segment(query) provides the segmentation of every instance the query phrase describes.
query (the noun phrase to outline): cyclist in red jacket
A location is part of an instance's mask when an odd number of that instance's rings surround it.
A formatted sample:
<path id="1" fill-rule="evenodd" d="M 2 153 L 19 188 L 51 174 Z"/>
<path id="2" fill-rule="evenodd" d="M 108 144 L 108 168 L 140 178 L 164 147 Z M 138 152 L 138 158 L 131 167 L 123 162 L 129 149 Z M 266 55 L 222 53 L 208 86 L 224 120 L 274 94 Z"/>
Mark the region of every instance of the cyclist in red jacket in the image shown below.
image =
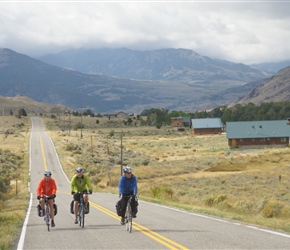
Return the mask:
<path id="1" fill-rule="evenodd" d="M 55 180 L 52 178 L 51 177 L 52 173 L 49 171 L 45 171 L 44 174 L 44 178 L 41 179 L 38 185 L 37 190 L 37 199 L 40 201 L 41 209 L 42 207 L 41 216 L 43 216 L 45 212 L 45 206 L 44 201 L 45 203 L 45 197 L 43 196 L 49 196 L 53 199 L 49 199 L 48 201 L 50 210 L 51 222 L 51 226 L 53 227 L 55 226 L 54 219 L 54 210 L 53 206 L 54 202 L 54 197 L 55 199 L 56 195 L 57 188 Z"/>

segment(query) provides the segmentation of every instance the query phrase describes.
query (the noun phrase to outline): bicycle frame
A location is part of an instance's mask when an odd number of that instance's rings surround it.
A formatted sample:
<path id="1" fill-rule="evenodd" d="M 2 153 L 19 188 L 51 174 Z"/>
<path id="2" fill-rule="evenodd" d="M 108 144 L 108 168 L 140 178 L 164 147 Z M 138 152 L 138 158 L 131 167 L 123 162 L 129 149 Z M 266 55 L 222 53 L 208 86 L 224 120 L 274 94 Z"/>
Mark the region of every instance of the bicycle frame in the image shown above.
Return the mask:
<path id="1" fill-rule="evenodd" d="M 80 202 L 78 204 L 78 210 L 79 226 L 83 228 L 84 228 L 85 219 L 84 204 L 84 200 L 83 195 L 86 194 L 88 194 L 83 192 L 78 192 L 80 195 Z"/>

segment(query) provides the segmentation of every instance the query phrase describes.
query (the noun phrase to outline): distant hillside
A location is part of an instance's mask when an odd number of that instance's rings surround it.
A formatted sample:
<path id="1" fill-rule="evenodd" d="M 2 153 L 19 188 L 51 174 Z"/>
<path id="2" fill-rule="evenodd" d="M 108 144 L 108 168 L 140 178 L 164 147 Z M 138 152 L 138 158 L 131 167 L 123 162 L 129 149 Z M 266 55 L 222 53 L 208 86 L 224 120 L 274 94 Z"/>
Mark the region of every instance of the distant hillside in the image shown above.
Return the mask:
<path id="1" fill-rule="evenodd" d="M 261 85 L 249 91 L 245 97 L 241 99 L 230 104 L 230 106 L 232 106 L 236 104 L 245 104 L 251 102 L 257 105 L 261 104 L 263 102 L 277 102 L 281 101 L 290 100 L 290 66 L 279 71 L 272 77 Z"/>
<path id="2" fill-rule="evenodd" d="M 286 67 L 290 66 L 290 60 L 286 61 L 285 61 L 274 63 L 264 63 L 251 65 L 252 67 L 269 72 L 274 74 L 278 72 L 280 70 Z"/>
<path id="3" fill-rule="evenodd" d="M 224 62 L 215 67 L 211 64 L 202 64 L 202 61 L 211 62 L 211 60 L 197 55 L 193 51 L 173 50 L 176 57 L 170 58 L 171 52 L 166 50 L 169 54 L 166 61 L 164 56 L 155 63 L 151 55 L 147 68 L 152 68 L 150 60 L 157 67 L 156 74 L 160 76 L 163 68 L 168 66 L 172 63 L 183 55 L 186 59 L 187 64 L 179 62 L 181 66 L 178 70 L 178 64 L 172 64 L 172 71 L 166 71 L 171 74 L 170 81 L 136 80 L 108 76 L 100 74 L 87 74 L 47 64 L 27 56 L 8 49 L 0 49 L 0 95 L 9 97 L 19 95 L 26 96 L 38 102 L 63 105 L 78 111 L 89 109 L 96 113 L 116 112 L 121 111 L 138 114 L 146 109 L 155 108 L 162 108 L 170 110 L 196 111 L 212 109 L 218 106 L 225 105 L 245 95 L 248 90 L 247 80 L 251 78 L 251 82 L 264 79 L 264 73 L 243 65 Z M 119 63 L 124 69 L 130 71 L 130 67 L 121 58 Z M 192 70 L 187 57 L 191 54 L 191 64 L 194 64 L 196 75 Z M 116 66 L 114 61 L 112 68 Z"/>
<path id="4" fill-rule="evenodd" d="M 198 82 L 204 84 L 236 85 L 242 84 L 269 76 L 270 74 L 243 64 L 233 63 L 228 61 L 214 60 L 208 57 L 200 55 L 192 50 L 184 49 L 164 49 L 149 51 L 143 51 L 131 50 L 124 48 L 119 48 L 113 49 L 106 48 L 102 49 L 72 49 L 55 54 L 46 55 L 39 58 L 42 61 L 56 66 L 73 69 L 85 73 L 101 74 L 111 76 L 126 78 L 143 80 L 168 81 L 192 83 Z"/>
<path id="5" fill-rule="evenodd" d="M 9 115 L 11 111 L 14 115 L 15 114 L 22 108 L 29 114 L 41 114 L 39 113 L 45 114 L 49 113 L 49 114 L 53 113 L 56 114 L 63 113 L 66 111 L 72 111 L 71 109 L 63 105 L 54 105 L 47 103 L 45 103 L 37 102 L 27 97 L 17 95 L 19 96 L 11 97 L 6 97 L 0 96 L 0 100 L 1 114 Z"/>

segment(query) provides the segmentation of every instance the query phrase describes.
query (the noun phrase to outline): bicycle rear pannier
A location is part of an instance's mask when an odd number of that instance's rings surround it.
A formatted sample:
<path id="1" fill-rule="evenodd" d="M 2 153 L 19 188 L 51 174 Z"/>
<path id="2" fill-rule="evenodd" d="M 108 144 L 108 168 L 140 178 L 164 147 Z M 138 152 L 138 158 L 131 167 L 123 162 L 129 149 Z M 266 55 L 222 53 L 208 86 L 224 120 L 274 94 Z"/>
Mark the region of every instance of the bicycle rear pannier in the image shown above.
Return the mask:
<path id="1" fill-rule="evenodd" d="M 57 213 L 57 206 L 54 202 L 53 206 L 54 210 L 54 215 L 58 214 Z"/>
<path id="2" fill-rule="evenodd" d="M 116 212 L 118 216 L 121 216 L 121 200 L 118 200 L 115 206 L 116 208 Z"/>
<path id="3" fill-rule="evenodd" d="M 74 200 L 72 200 L 70 204 L 70 213 L 73 214 L 74 214 L 73 205 L 74 207 Z"/>
<path id="4" fill-rule="evenodd" d="M 41 207 L 39 203 L 36 208 L 37 208 L 37 212 L 38 216 L 41 216 Z"/>

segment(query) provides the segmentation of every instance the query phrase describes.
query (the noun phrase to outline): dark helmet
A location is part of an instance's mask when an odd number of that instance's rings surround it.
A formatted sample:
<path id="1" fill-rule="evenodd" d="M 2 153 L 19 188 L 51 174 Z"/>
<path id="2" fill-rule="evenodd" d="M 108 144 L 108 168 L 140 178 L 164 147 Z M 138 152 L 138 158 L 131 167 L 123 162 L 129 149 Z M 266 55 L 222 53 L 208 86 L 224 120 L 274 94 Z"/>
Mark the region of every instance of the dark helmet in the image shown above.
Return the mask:
<path id="1" fill-rule="evenodd" d="M 123 172 L 129 173 L 133 172 L 132 171 L 131 167 L 127 166 L 126 166 L 123 168 Z"/>
<path id="2" fill-rule="evenodd" d="M 77 173 L 82 172 L 83 172 L 83 169 L 81 167 L 77 167 L 76 170 Z"/>
<path id="3" fill-rule="evenodd" d="M 53 174 L 49 171 L 45 171 L 44 174 L 44 176 L 49 177 Z"/>

